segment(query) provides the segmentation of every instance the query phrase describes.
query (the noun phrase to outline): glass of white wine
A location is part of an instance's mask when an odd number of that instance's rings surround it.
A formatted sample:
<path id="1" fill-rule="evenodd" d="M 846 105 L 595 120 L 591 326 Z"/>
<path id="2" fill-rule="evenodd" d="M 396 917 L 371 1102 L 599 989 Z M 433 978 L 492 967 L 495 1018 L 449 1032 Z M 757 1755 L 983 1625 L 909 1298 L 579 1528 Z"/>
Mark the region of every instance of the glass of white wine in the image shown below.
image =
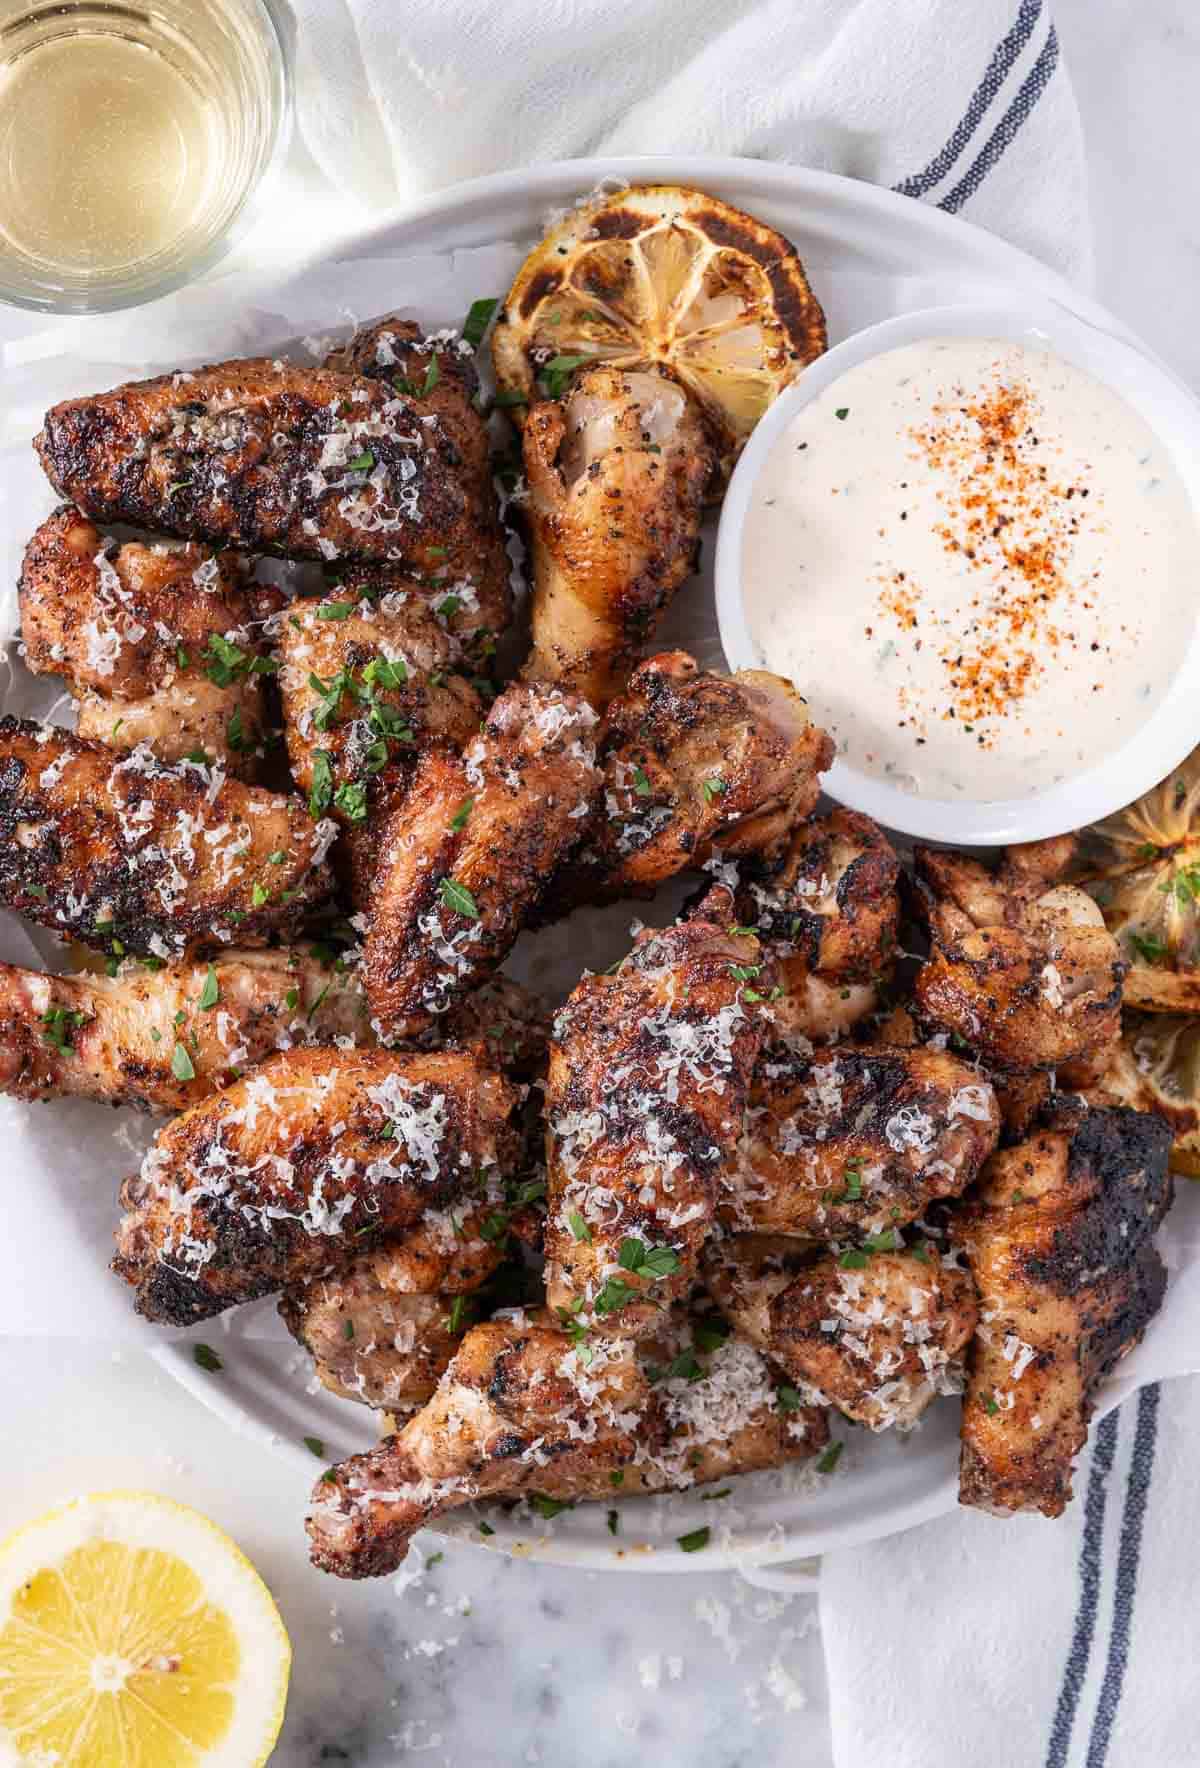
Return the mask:
<path id="1" fill-rule="evenodd" d="M 285 57 L 264 0 L 54 0 L 0 0 L 0 300 L 26 307 L 79 314 L 140 304 L 191 280 L 225 253 L 245 222 L 251 196 L 285 147 L 290 111 Z"/>

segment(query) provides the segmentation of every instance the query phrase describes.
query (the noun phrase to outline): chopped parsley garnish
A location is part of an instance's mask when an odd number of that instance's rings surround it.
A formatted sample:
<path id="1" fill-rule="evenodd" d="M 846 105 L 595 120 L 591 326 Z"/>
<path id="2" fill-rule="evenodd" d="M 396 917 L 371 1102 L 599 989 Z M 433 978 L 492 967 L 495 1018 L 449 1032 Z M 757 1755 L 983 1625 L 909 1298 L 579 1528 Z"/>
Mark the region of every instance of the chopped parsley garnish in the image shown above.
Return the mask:
<path id="1" fill-rule="evenodd" d="M 718 775 L 702 781 L 702 790 L 705 802 L 710 804 L 717 798 L 723 795 L 727 789 L 727 785 L 724 779 Z"/>
<path id="2" fill-rule="evenodd" d="M 235 752 L 242 752 L 252 747 L 252 741 L 247 735 L 244 727 L 240 706 L 234 712 L 227 724 L 226 731 L 227 742 L 231 750 Z"/>
<path id="3" fill-rule="evenodd" d="M 711 1529 L 707 1525 L 677 1538 L 677 1544 L 683 1552 L 689 1553 L 701 1550 L 708 1545 L 711 1537 Z"/>
<path id="4" fill-rule="evenodd" d="M 481 1238 L 488 1243 L 495 1243 L 503 1239 L 509 1231 L 509 1223 L 507 1215 L 498 1210 L 491 1213 L 480 1226 L 479 1233 Z"/>
<path id="5" fill-rule="evenodd" d="M 691 1351 L 685 1351 L 676 1356 L 665 1371 L 665 1380 L 681 1379 L 691 1383 L 702 1378 L 705 1371 Z"/>
<path id="6" fill-rule="evenodd" d="M 609 1509 L 607 1513 L 607 1527 L 611 1535 L 615 1536 L 619 1533 L 620 1520 L 618 1511 L 614 1509 Z"/>
<path id="7" fill-rule="evenodd" d="M 983 1402 L 984 1411 L 989 1415 L 994 1415 L 999 1412 L 1000 1408 L 998 1403 L 993 1394 L 989 1395 Z"/>
<path id="8" fill-rule="evenodd" d="M 475 800 L 473 796 L 467 796 L 452 819 L 449 826 L 452 831 L 460 831 L 465 827 L 474 806 Z"/>
<path id="9" fill-rule="evenodd" d="M 176 648 L 176 658 L 177 666 L 181 669 L 187 669 L 190 664 L 190 655 L 186 648 L 180 643 Z"/>
<path id="10" fill-rule="evenodd" d="M 1154 937 L 1132 932 L 1129 936 L 1130 944 L 1136 953 L 1147 963 L 1156 964 L 1166 955 L 1167 949 L 1166 945 Z"/>
<path id="11" fill-rule="evenodd" d="M 534 1492 L 529 1499 L 530 1507 L 539 1515 L 548 1520 L 552 1519 L 561 1513 L 574 1507 L 573 1501 L 561 1501 Z"/>
<path id="12" fill-rule="evenodd" d="M 355 1337 L 355 1327 L 352 1319 L 347 1318 L 344 1323 L 343 1330 L 343 1338 L 348 1341 L 353 1341 Z"/>
<path id="13" fill-rule="evenodd" d="M 315 1457 L 325 1460 L 326 1456 L 325 1444 L 322 1440 L 314 1436 L 305 1436 L 303 1440 L 305 1445 Z"/>
<path id="14" fill-rule="evenodd" d="M 500 298 L 481 298 L 472 302 L 461 329 L 464 340 L 477 350 L 481 343 L 494 314 L 500 305 Z"/>
<path id="15" fill-rule="evenodd" d="M 208 1010 L 216 1006 L 220 997 L 219 983 L 214 965 L 209 963 L 206 976 L 198 1001 L 198 1006 L 202 1009 Z"/>
<path id="16" fill-rule="evenodd" d="M 849 416 L 849 408 L 844 407 L 835 409 L 835 416 L 840 420 L 844 421 Z"/>
<path id="17" fill-rule="evenodd" d="M 573 1238 L 578 1242 L 591 1243 L 593 1238 L 590 1227 L 580 1211 L 573 1209 L 568 1212 L 568 1222 Z"/>
<path id="18" fill-rule="evenodd" d="M 615 1488 L 620 1488 L 624 1482 L 625 1475 L 623 1470 L 615 1470 L 609 1473 L 609 1482 Z"/>
<path id="19" fill-rule="evenodd" d="M 310 1023 L 323 1004 L 333 985 L 331 979 L 324 987 L 315 998 L 306 1015 L 306 1021 Z"/>
<path id="20" fill-rule="evenodd" d="M 730 1327 L 722 1320 L 713 1318 L 696 1323 L 693 1329 L 693 1340 L 698 1350 L 703 1354 L 710 1354 L 720 1348 L 729 1336 Z"/>
<path id="21" fill-rule="evenodd" d="M 257 880 L 252 887 L 252 906 L 257 907 L 263 907 L 270 901 L 270 893 L 266 886 Z"/>
<path id="22" fill-rule="evenodd" d="M 362 782 L 343 782 L 334 794 L 333 803 L 351 822 L 362 822 L 366 820 L 368 811 L 367 788 Z"/>
<path id="23" fill-rule="evenodd" d="M 354 458 L 346 462 L 347 468 L 352 471 L 370 471 L 375 465 L 375 455 L 368 447 Z"/>
<path id="24" fill-rule="evenodd" d="M 353 613 L 354 603 L 342 601 L 326 601 L 316 605 L 315 612 L 316 618 L 327 621 L 341 621 L 346 619 Z"/>
<path id="25" fill-rule="evenodd" d="M 634 769 L 634 785 L 635 793 L 639 796 L 647 797 L 652 795 L 652 788 L 649 778 L 639 764 Z"/>
<path id="26" fill-rule="evenodd" d="M 558 400 L 562 395 L 570 377 L 576 369 L 593 361 L 594 357 L 587 354 L 560 354 L 552 358 L 539 370 L 539 377 L 546 389 L 547 395 L 551 400 Z"/>
<path id="27" fill-rule="evenodd" d="M 495 1533 L 495 1529 L 484 1520 L 480 1520 L 478 1524 L 478 1532 L 482 1535 L 490 1537 Z"/>
<path id="28" fill-rule="evenodd" d="M 182 1082 L 188 1082 L 195 1079 L 195 1069 L 191 1056 L 182 1041 L 175 1041 L 171 1062 L 172 1073 L 176 1079 Z"/>
<path id="29" fill-rule="evenodd" d="M 837 1465 L 843 1451 L 844 1445 L 842 1441 L 834 1441 L 824 1452 L 816 1462 L 817 1471 L 824 1474 L 831 1473 Z"/>
<path id="30" fill-rule="evenodd" d="M 866 1252 L 857 1248 L 848 1248 L 839 1255 L 838 1265 L 841 1269 L 863 1269 L 867 1267 L 869 1260 Z"/>
<path id="31" fill-rule="evenodd" d="M 753 965 L 738 965 L 730 963 L 728 967 L 730 973 L 738 982 L 747 982 L 752 980 L 760 974 L 762 966 L 757 964 Z"/>
<path id="32" fill-rule="evenodd" d="M 528 405 L 529 401 L 528 395 L 521 391 L 516 389 L 497 391 L 493 403 L 498 408 L 504 408 Z"/>
<path id="33" fill-rule="evenodd" d="M 453 1296 L 448 1315 L 444 1317 L 443 1325 L 446 1331 L 455 1335 L 461 1334 L 465 1326 L 468 1308 L 468 1298 L 462 1294 Z"/>
<path id="34" fill-rule="evenodd" d="M 221 1370 L 223 1366 L 222 1360 L 210 1346 L 204 1343 L 198 1343 L 193 1346 L 193 1354 L 194 1360 L 198 1366 L 210 1372 L 215 1372 Z"/>
<path id="35" fill-rule="evenodd" d="M 463 606 L 462 598 L 452 593 L 445 596 L 435 607 L 435 611 L 444 618 L 449 618 Z"/>
<path id="36" fill-rule="evenodd" d="M 284 864 L 287 858 L 287 852 L 281 849 L 272 851 L 268 856 L 268 863 L 277 866 Z"/>
<path id="37" fill-rule="evenodd" d="M 318 750 L 314 752 L 309 803 L 310 814 L 316 819 L 322 818 L 329 808 L 333 798 L 333 779 L 330 752 Z"/>
<path id="38" fill-rule="evenodd" d="M 595 1313 L 599 1316 L 605 1316 L 618 1311 L 638 1296 L 639 1291 L 621 1279 L 609 1278 L 596 1296 L 593 1304 Z"/>
<path id="39" fill-rule="evenodd" d="M 440 377 L 440 358 L 437 352 L 433 352 L 420 393 L 420 397 L 427 397 L 438 384 Z"/>
<path id="40" fill-rule="evenodd" d="M 902 1250 L 904 1245 L 902 1237 L 897 1229 L 891 1228 L 874 1235 L 864 1237 L 862 1244 L 864 1250 L 868 1253 L 895 1251 Z"/>
<path id="41" fill-rule="evenodd" d="M 680 1262 L 678 1254 L 668 1246 L 661 1246 L 650 1249 L 637 1237 L 626 1237 L 622 1241 L 618 1254 L 618 1262 L 624 1269 L 655 1279 L 668 1276 L 678 1270 Z"/>
<path id="42" fill-rule="evenodd" d="M 71 1031 L 85 1025 L 86 1015 L 81 1011 L 74 1011 L 60 1006 L 48 1009 L 41 1018 L 43 1040 L 63 1053 L 73 1049 Z"/>
<path id="43" fill-rule="evenodd" d="M 445 1556 L 444 1552 L 440 1550 L 429 1556 L 425 1563 L 425 1570 L 431 1570 L 444 1560 Z"/>
<path id="44" fill-rule="evenodd" d="M 275 660 L 248 652 L 220 635 L 214 633 L 209 635 L 207 646 L 209 660 L 205 673 L 215 686 L 226 687 L 250 674 L 276 673 L 279 665 Z"/>
<path id="45" fill-rule="evenodd" d="M 781 1410 L 788 1413 L 800 1410 L 804 1403 L 802 1397 L 796 1388 L 788 1384 L 784 1384 L 776 1389 L 777 1402 Z"/>
<path id="46" fill-rule="evenodd" d="M 299 1002 L 299 991 L 293 987 L 286 992 L 285 999 L 285 1004 L 289 1011 L 294 1010 L 297 1006 Z"/>
<path id="47" fill-rule="evenodd" d="M 454 879 L 448 877 L 441 880 L 440 893 L 443 904 L 451 910 L 472 920 L 478 920 L 481 916 L 475 900 L 469 889 Z"/>

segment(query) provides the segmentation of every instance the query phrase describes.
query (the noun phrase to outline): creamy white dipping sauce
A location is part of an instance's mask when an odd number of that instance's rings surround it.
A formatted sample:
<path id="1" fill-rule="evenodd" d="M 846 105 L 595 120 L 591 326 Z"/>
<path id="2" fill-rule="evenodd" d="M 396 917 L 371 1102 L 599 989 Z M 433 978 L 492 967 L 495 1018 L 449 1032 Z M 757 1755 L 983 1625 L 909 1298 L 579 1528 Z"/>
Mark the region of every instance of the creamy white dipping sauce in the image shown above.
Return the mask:
<path id="1" fill-rule="evenodd" d="M 1193 630 L 1200 573 L 1200 538 L 1191 501 L 1162 443 L 1122 398 L 1055 354 L 1002 340 L 944 338 L 907 345 L 858 364 L 804 408 L 777 440 L 754 487 L 744 531 L 743 576 L 748 629 L 765 666 L 793 679 L 851 767 L 917 795 L 983 801 L 1028 796 L 1101 761 L 1136 732 L 1167 687 Z"/>

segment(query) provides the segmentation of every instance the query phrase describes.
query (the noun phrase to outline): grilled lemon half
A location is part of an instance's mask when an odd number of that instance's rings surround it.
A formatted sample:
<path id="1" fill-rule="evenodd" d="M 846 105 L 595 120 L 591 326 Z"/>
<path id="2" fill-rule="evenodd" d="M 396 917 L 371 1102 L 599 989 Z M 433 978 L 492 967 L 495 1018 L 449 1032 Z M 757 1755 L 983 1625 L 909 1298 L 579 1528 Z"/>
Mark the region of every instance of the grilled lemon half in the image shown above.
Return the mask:
<path id="1" fill-rule="evenodd" d="M 1106 924 L 1131 964 L 1124 995 L 1126 1006 L 1152 1012 L 1175 1013 L 1200 1012 L 1200 752 L 1198 748 L 1165 780 L 1127 808 L 1079 833 L 1067 877 L 1085 888 L 1101 908 Z"/>
<path id="2" fill-rule="evenodd" d="M 1169 1121 L 1175 1134 L 1169 1162 L 1174 1171 L 1200 1178 L 1200 1018 L 1158 1013 L 1126 1013 L 1119 1054 L 1099 1084 L 1102 1091 L 1141 1111 L 1154 1111 Z"/>
<path id="3" fill-rule="evenodd" d="M 561 395 L 575 370 L 597 360 L 625 370 L 655 366 L 668 372 L 694 396 L 710 429 L 726 478 L 753 427 L 782 389 L 827 346 L 824 316 L 793 245 L 769 226 L 696 189 L 642 185 L 599 196 L 562 216 L 523 263 L 492 333 L 492 350 L 499 397 L 520 424 L 530 400 Z"/>
<path id="4" fill-rule="evenodd" d="M 47 1768 L 256 1768 L 270 1757 L 282 1722 L 290 1668 L 290 1645 L 266 1585 L 232 1542 L 200 1513 L 152 1494 L 112 1492 L 91 1495 L 38 1519 L 0 1545 L 0 1761 Z"/>

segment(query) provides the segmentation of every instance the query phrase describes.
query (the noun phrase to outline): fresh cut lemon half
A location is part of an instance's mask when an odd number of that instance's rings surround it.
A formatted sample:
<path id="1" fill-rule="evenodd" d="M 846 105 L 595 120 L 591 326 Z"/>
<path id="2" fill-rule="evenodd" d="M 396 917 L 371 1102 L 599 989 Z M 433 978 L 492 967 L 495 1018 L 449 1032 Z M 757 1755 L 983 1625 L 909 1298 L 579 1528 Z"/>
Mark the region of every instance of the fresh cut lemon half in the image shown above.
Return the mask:
<path id="1" fill-rule="evenodd" d="M 525 261 L 509 292 L 493 333 L 492 352 L 500 399 L 521 424 L 529 401 L 560 396 L 574 372 L 595 360 L 626 370 L 655 366 L 669 373 L 692 394 L 706 419 L 726 478 L 751 430 L 774 399 L 826 346 L 825 320 L 792 242 L 769 226 L 699 190 L 662 185 L 629 188 L 598 196 L 561 217 Z"/>
<path id="2" fill-rule="evenodd" d="M 1174 1137 L 1170 1158 L 1171 1169 L 1182 1175 L 1200 1178 L 1200 1018 L 1168 1014 L 1125 1012 L 1119 1053 L 1099 1082 L 1097 1092 L 1141 1111 L 1154 1111 L 1170 1122 Z"/>
<path id="3" fill-rule="evenodd" d="M 290 1644 L 274 1601 L 256 1571 L 227 1535 L 193 1509 L 148 1493 L 112 1492 L 85 1496 L 29 1524 L 0 1545 L 0 1764 L 47 1768 L 257 1768 L 271 1756 L 283 1719 L 291 1661 Z"/>

